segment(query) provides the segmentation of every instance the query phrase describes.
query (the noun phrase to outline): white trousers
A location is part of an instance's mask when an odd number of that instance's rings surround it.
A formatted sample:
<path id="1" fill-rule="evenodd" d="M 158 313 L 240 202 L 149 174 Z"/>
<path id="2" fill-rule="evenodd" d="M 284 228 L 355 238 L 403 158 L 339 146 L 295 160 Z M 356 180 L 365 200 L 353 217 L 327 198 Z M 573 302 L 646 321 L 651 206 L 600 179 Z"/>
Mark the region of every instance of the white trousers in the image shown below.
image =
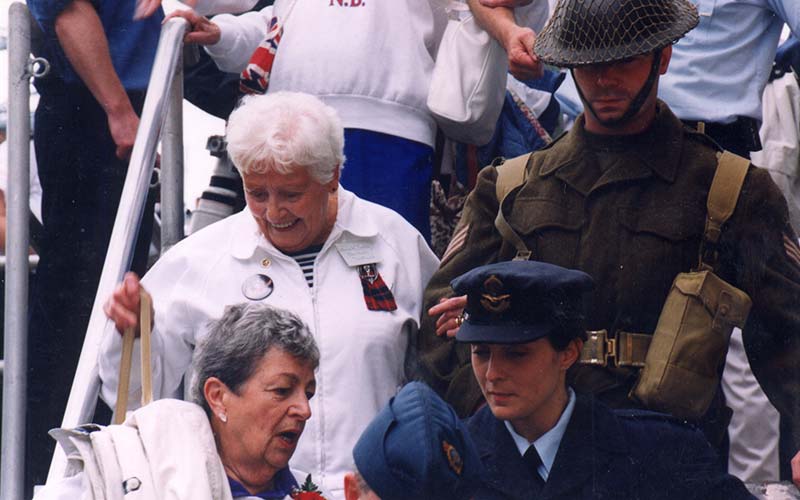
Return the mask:
<path id="1" fill-rule="evenodd" d="M 746 482 L 756 482 L 777 481 L 779 477 L 779 414 L 769 401 L 753 375 L 744 349 L 741 330 L 736 328 L 732 335 L 722 379 L 722 388 L 728 405 L 734 412 L 728 429 L 730 440 L 730 449 L 728 465 L 728 472 Z"/>

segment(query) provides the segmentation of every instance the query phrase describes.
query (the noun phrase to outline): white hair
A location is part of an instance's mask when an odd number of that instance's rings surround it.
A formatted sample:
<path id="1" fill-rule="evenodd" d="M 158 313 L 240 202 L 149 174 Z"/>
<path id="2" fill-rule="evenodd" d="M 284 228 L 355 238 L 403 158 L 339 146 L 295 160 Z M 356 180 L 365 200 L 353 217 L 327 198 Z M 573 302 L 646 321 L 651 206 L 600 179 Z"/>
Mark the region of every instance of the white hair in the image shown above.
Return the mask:
<path id="1" fill-rule="evenodd" d="M 270 170 L 285 174 L 297 167 L 304 167 L 317 182 L 326 183 L 333 179 L 337 168 L 342 169 L 344 162 L 344 133 L 342 124 L 335 110 L 315 97 L 307 94 L 281 91 L 262 95 L 244 97 L 229 117 L 226 134 L 227 150 L 230 158 L 241 174 L 264 173 Z"/>

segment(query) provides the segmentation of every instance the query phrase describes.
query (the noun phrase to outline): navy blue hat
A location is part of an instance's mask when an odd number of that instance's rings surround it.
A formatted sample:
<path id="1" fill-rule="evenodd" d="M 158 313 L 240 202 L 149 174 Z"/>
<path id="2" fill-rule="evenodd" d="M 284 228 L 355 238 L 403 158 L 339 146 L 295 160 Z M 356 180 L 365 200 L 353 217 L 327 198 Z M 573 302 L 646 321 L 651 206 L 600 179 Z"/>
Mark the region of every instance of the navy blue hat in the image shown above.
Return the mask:
<path id="1" fill-rule="evenodd" d="M 405 386 L 377 415 L 361 435 L 353 450 L 356 468 L 369 486 L 382 500 L 468 500 L 482 483 L 483 467 L 474 444 L 454 410 L 426 385 L 419 382 L 411 382 Z"/>
<path id="2" fill-rule="evenodd" d="M 563 326 L 582 316 L 583 295 L 594 287 L 592 278 L 585 273 L 537 261 L 509 261 L 483 266 L 468 272 L 452 281 L 451 285 L 457 295 L 467 295 L 467 303 L 464 314 L 464 321 L 457 332 L 456 339 L 463 342 L 516 343 L 526 343 L 545 337 L 554 332 L 563 331 Z M 574 334 L 569 340 L 578 336 L 581 331 L 579 327 L 567 334 Z"/>

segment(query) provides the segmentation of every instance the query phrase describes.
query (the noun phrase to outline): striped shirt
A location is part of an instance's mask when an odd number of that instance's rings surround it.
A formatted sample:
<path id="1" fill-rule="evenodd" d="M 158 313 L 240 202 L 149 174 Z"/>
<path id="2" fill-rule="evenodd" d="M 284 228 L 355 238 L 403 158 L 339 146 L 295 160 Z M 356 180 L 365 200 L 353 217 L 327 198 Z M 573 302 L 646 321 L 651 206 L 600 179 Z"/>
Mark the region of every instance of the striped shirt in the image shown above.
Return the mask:
<path id="1" fill-rule="evenodd" d="M 313 288 L 313 269 L 315 260 L 321 250 L 323 245 L 314 245 L 300 251 L 291 253 L 290 251 L 285 254 L 295 259 L 300 266 L 309 287 L 309 288 Z"/>

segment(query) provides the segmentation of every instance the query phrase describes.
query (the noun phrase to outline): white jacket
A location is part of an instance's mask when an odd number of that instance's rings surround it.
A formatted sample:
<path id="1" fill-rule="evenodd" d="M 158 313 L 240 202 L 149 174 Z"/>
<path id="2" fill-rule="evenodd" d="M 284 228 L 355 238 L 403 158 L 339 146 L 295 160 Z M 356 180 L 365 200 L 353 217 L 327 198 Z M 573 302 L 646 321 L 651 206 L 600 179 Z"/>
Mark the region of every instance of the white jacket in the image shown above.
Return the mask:
<path id="1" fill-rule="evenodd" d="M 231 494 L 223 467 L 216 450 L 215 441 L 206 414 L 198 405 L 178 400 L 167 399 L 157 401 L 130 414 L 123 425 L 113 425 L 89 433 L 81 428 L 72 430 L 58 429 L 51 432 L 65 451 L 68 459 L 67 479 L 49 485 L 36 496 L 36 500 L 123 500 L 127 493 L 124 488 L 140 498 L 170 500 L 189 498 L 200 500 L 231 500 Z"/>
<path id="2" fill-rule="evenodd" d="M 800 229 L 800 87 L 794 73 L 790 72 L 768 84 L 763 92 L 763 121 L 760 131 L 760 137 L 763 147 L 761 151 L 751 153 L 751 159 L 753 164 L 767 169 L 787 200 L 791 222 L 796 231 Z"/>
<path id="3" fill-rule="evenodd" d="M 35 500 L 123 500 L 129 492 L 132 497 L 150 500 L 231 500 L 232 496 L 224 468 L 217 453 L 215 440 L 205 412 L 196 404 L 172 399 L 162 399 L 131 413 L 122 425 L 112 425 L 89 433 L 85 427 L 71 430 L 61 429 L 51 431 L 64 449 L 69 461 L 65 478 L 48 485 L 36 495 Z M 302 485 L 308 474 L 295 470 L 290 470 L 298 485 Z M 237 499 L 259 499 L 253 495 Z M 323 490 L 322 496 L 330 498 Z"/>
<path id="4" fill-rule="evenodd" d="M 220 317 L 226 305 L 248 300 L 242 293 L 242 283 L 249 277 L 263 272 L 274 281 L 274 291 L 264 302 L 294 311 L 309 325 L 321 352 L 316 394 L 311 403 L 312 414 L 291 463 L 294 468 L 311 472 L 318 485 L 342 499 L 343 476 L 352 466 L 351 451 L 360 433 L 405 380 L 404 362 L 421 314 L 423 289 L 439 263 L 419 233 L 396 212 L 358 198 L 340 187 L 337 221 L 314 265 L 314 287 L 309 289 L 298 262 L 277 250 L 263 237 L 248 209 L 201 230 L 172 248 L 146 275 L 142 282 L 153 297 L 156 318 L 152 341 L 154 398 L 179 396 L 179 385 L 191 362 L 195 344 L 206 334 L 208 320 Z M 344 262 L 347 252 L 371 255 L 381 276 L 396 298 L 397 310 L 391 312 L 367 310 L 357 269 Z M 115 335 L 104 339 L 99 362 L 103 398 L 114 406 L 122 337 Z M 135 365 L 131 378 L 131 401 L 139 401 L 140 375 Z"/>

